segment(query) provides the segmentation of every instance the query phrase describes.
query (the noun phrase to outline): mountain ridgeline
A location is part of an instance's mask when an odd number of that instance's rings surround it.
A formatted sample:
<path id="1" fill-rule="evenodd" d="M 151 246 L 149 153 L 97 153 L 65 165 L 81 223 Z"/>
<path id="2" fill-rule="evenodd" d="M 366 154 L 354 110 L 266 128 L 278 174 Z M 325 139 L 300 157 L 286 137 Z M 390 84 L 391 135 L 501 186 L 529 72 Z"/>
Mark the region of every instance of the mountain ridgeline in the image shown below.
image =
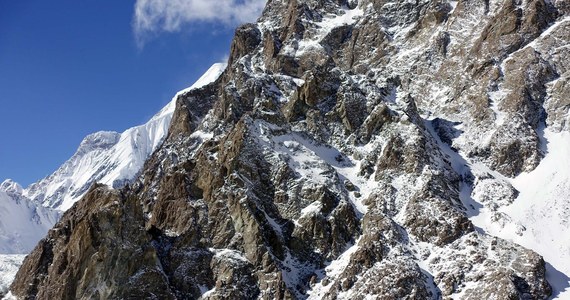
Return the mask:
<path id="1" fill-rule="evenodd" d="M 145 162 L 139 177 L 119 190 L 97 183 L 70 209 L 24 261 L 10 289 L 12 296 L 23 299 L 349 299 L 545 299 L 555 291 L 546 279 L 546 263 L 541 255 L 514 242 L 487 234 L 487 227 L 499 226 L 517 236 L 532 236 L 516 216 L 505 213 L 525 192 L 514 180 L 536 169 L 548 155 L 544 136 L 568 132 L 570 99 L 570 1 L 538 0 L 401 1 L 397 0 L 269 0 L 257 23 L 239 26 L 231 46 L 228 66 L 217 80 L 204 86 L 179 93 L 165 139 Z M 567 272 L 568 264 L 555 267 Z M 560 209 L 569 208 L 568 197 Z"/>

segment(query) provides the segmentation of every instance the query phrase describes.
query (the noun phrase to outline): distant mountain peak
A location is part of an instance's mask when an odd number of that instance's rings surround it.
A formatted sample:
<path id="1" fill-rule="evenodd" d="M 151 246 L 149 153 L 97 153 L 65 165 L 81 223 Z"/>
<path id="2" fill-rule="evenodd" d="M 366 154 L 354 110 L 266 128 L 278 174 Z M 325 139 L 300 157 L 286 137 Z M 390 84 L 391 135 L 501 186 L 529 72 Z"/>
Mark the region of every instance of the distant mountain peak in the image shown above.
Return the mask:
<path id="1" fill-rule="evenodd" d="M 128 129 L 122 133 L 107 131 L 96 132 L 84 138 L 75 154 L 51 175 L 31 185 L 21 192 L 32 200 L 45 206 L 60 210 L 66 210 L 84 195 L 93 183 L 102 183 L 117 188 L 122 186 L 137 176 L 149 155 L 160 145 L 165 137 L 176 106 L 176 101 L 179 96 L 191 90 L 199 88 L 217 79 L 220 74 L 224 71 L 226 64 L 219 63 L 212 66 L 189 88 L 177 93 L 170 102 L 145 124 Z"/>
<path id="2" fill-rule="evenodd" d="M 95 149 L 107 149 L 117 144 L 120 140 L 121 134 L 117 132 L 107 131 L 102 131 L 90 134 L 83 139 L 78 148 L 77 153 L 84 153 L 92 151 Z"/>
<path id="3" fill-rule="evenodd" d="M 59 219 L 62 211 L 67 210 L 89 190 L 94 184 L 101 183 L 117 188 L 132 180 L 138 175 L 147 158 L 164 140 L 173 115 L 178 97 L 194 89 L 200 88 L 216 80 L 224 70 L 227 64 L 213 64 L 206 73 L 189 88 L 177 93 L 172 100 L 145 124 L 131 128 L 122 133 L 110 131 L 101 131 L 88 135 L 83 139 L 74 155 L 52 174 L 25 189 L 15 181 L 8 179 L 0 184 L 0 263 L 7 264 L 0 267 L 0 299 L 15 276 L 16 265 L 20 263 L 23 257 L 17 255 L 30 253 L 37 243 Z"/>
<path id="4" fill-rule="evenodd" d="M 22 194 L 24 189 L 21 185 L 11 179 L 7 179 L 1 183 L 0 186 L 0 191 L 3 191 L 9 194 L 23 195 Z"/>

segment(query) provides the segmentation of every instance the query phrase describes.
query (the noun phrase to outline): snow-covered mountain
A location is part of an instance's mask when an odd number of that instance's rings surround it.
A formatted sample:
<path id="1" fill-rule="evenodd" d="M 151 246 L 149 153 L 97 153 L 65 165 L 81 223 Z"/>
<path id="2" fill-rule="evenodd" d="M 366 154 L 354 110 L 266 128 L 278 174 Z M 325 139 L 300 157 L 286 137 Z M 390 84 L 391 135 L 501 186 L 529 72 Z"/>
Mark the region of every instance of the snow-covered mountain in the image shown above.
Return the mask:
<path id="1" fill-rule="evenodd" d="M 200 79 L 190 87 L 176 94 L 170 102 L 145 124 L 131 128 L 122 133 L 104 131 L 95 133 L 88 136 L 83 140 L 75 154 L 52 174 L 22 190 L 21 194 L 34 202 L 53 209 L 64 211 L 69 208 L 86 193 L 90 186 L 97 182 L 117 188 L 122 186 L 137 176 L 149 156 L 163 140 L 167 133 L 178 96 L 192 89 L 198 88 L 216 79 L 225 68 L 224 62 L 213 65 Z"/>
<path id="2" fill-rule="evenodd" d="M 4 296 L 7 290 L 24 258 L 25 254 L 29 253 L 54 225 L 60 217 L 60 212 L 42 206 L 22 196 L 22 187 L 18 184 L 10 180 L 6 180 L 0 186 L 0 297 Z"/>
<path id="3" fill-rule="evenodd" d="M 103 131 L 88 135 L 82 142 L 74 155 L 52 174 L 24 189 L 17 183 L 9 179 L 0 184 L 0 253 L 11 254 L 28 253 L 35 245 L 56 222 L 61 211 L 65 211 L 84 195 L 92 184 L 97 182 L 117 188 L 132 180 L 140 171 L 147 158 L 165 138 L 175 108 L 177 97 L 194 89 L 199 88 L 217 79 L 226 67 L 226 63 L 218 63 L 213 65 L 190 87 L 177 93 L 170 102 L 145 124 L 131 128 L 122 133 Z"/>
<path id="4" fill-rule="evenodd" d="M 524 173 L 512 179 L 495 174 L 500 185 L 511 185 L 519 192 L 518 196 L 511 204 L 494 211 L 486 207 L 482 208 L 478 215 L 472 217 L 474 224 L 491 234 L 516 243 L 533 250 L 542 255 L 547 263 L 547 278 L 554 288 L 559 292 L 558 299 L 570 299 L 570 132 L 556 132 L 546 129 L 544 135 L 545 156 L 535 170 Z M 486 201 L 478 196 L 489 197 L 477 193 L 481 190 L 474 192 L 474 198 L 482 202 Z M 495 198 L 501 199 L 501 189 L 498 189 Z"/>
<path id="5" fill-rule="evenodd" d="M 463 0 L 457 1 L 339 0 L 269 1 L 258 23 L 239 26 L 232 44 L 227 71 L 213 84 L 183 93 L 178 99 L 166 139 L 148 159 L 140 175 L 127 187 L 115 190 L 99 184 L 65 214 L 49 235 L 24 261 L 10 290 L 19 298 L 84 298 L 323 299 L 543 299 L 551 297 L 568 298 L 570 289 L 568 247 L 570 192 L 569 131 L 570 99 L 570 7 L 567 0 Z M 46 260 L 44 248 L 55 254 Z"/>
<path id="6" fill-rule="evenodd" d="M 181 91 L 158 113 L 144 125 L 131 128 L 122 133 L 112 132 L 99 132 L 89 135 L 83 140 L 76 153 L 57 170 L 51 175 L 31 185 L 23 191 L 23 195 L 45 206 L 65 211 L 84 195 L 91 185 L 96 182 L 102 183 L 114 187 L 120 187 L 135 177 L 141 169 L 147 158 L 162 141 L 166 135 L 175 107 L 176 100 L 179 94 L 186 91 Z M 190 89 L 199 87 L 216 78 L 225 69 L 225 64 L 214 64 Z"/>
<path id="7" fill-rule="evenodd" d="M 0 254 L 0 298 L 7 293 L 9 286 L 18 270 L 25 256 L 25 255 L 21 254 L 11 255 Z"/>
<path id="8" fill-rule="evenodd" d="M 19 254 L 28 253 L 34 248 L 37 243 L 55 223 L 59 217 L 60 213 L 51 209 L 40 206 L 26 198 L 21 196 L 22 188 L 17 184 L 10 181 L 5 181 L 0 186 L 0 254 Z"/>
<path id="9" fill-rule="evenodd" d="M 75 154 L 51 175 L 31 185 L 25 189 L 15 182 L 9 179 L 0 184 L 0 296 L 2 296 L 11 282 L 23 258 L 23 254 L 28 254 L 53 226 L 58 220 L 62 212 L 68 209 L 87 192 L 91 185 L 97 182 L 114 187 L 120 187 L 137 176 L 149 155 L 158 147 L 165 137 L 175 108 L 177 97 L 216 80 L 226 67 L 226 63 L 218 63 L 211 66 L 209 70 L 190 87 L 177 93 L 170 102 L 145 124 L 131 128 L 122 133 L 102 131 L 87 136 L 81 143 Z"/>

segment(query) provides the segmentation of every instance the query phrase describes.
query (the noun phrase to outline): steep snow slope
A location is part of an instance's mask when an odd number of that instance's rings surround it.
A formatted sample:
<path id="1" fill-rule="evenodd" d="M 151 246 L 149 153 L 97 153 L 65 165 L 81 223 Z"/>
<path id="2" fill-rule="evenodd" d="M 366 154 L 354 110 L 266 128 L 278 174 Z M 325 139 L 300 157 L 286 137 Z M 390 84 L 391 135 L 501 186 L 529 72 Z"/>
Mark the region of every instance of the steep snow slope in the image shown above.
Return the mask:
<path id="1" fill-rule="evenodd" d="M 474 223 L 489 233 L 507 240 L 513 241 L 523 246 L 536 251 L 543 256 L 548 265 L 549 279 L 554 289 L 554 295 L 561 299 L 570 299 L 569 283 L 570 279 L 570 224 L 570 132 L 555 133 L 545 129 L 546 155 L 537 168 L 531 172 L 522 174 L 513 179 L 505 179 L 513 185 L 520 193 L 516 200 L 511 204 L 499 210 L 509 222 L 497 222 L 492 218 L 493 214 L 486 208 L 482 209 L 481 216 L 474 218 Z"/>
<path id="2" fill-rule="evenodd" d="M 77 152 L 56 171 L 51 175 L 31 185 L 22 192 L 24 196 L 47 207 L 65 211 L 81 198 L 93 183 L 98 182 L 114 187 L 119 187 L 131 180 L 137 175 L 148 157 L 162 141 L 166 134 L 174 111 L 177 97 L 190 89 L 198 88 L 216 79 L 225 68 L 225 64 L 220 63 L 214 65 L 195 83 L 189 88 L 178 93 L 165 107 L 149 120 L 146 124 L 131 128 L 122 133 L 110 132 L 97 132 L 86 137 L 81 143 Z"/>
<path id="3" fill-rule="evenodd" d="M 520 195 L 512 205 L 505 208 L 505 212 L 519 223 L 523 225 L 526 229 L 522 236 L 497 232 L 497 236 L 505 238 L 511 238 L 516 242 L 540 253 L 549 264 L 550 276 L 549 280 L 558 293 L 565 289 L 564 293 L 559 295 L 559 299 L 570 299 L 570 174 L 570 132 L 554 133 L 546 130 L 545 135 L 548 151 L 546 156 L 534 171 L 520 175 L 513 181 L 513 185 L 520 191 Z"/>
<path id="4" fill-rule="evenodd" d="M 2 297 L 7 293 L 9 285 L 13 280 L 15 275 L 25 256 L 26 255 L 8 255 L 0 254 L 0 297 Z"/>
<path id="5" fill-rule="evenodd" d="M 0 254 L 13 254 L 26 253 L 30 252 L 39 240 L 44 237 L 46 233 L 55 223 L 59 217 L 58 213 L 49 209 L 36 205 L 27 199 L 16 195 L 10 195 L 3 191 L 0 191 Z"/>
<path id="6" fill-rule="evenodd" d="M 184 94 L 190 91 L 204 86 L 215 81 L 222 73 L 226 69 L 227 63 L 216 63 L 211 66 L 193 85 L 185 89 L 178 92 L 174 98 L 175 99 L 180 95 Z"/>
<path id="7" fill-rule="evenodd" d="M 544 84 L 544 109 L 547 117 L 536 130 L 540 139 L 540 146 L 544 156 L 536 168 L 529 172 L 525 172 L 513 178 L 506 177 L 483 164 L 473 162 L 465 156 L 463 157 L 469 164 L 472 174 L 479 178 L 475 181 L 474 189 L 471 195 L 481 208 L 471 219 L 474 224 L 490 234 L 516 243 L 533 250 L 542 255 L 547 263 L 547 277 L 553 288 L 554 299 L 570 299 L 570 135 L 568 128 L 570 115 L 567 110 L 568 106 L 560 103 L 567 103 L 568 97 L 564 94 L 565 86 L 569 80 L 568 68 L 570 17 L 564 16 L 550 24 L 548 28 L 530 43 L 509 55 L 500 65 L 501 71 L 508 77 L 510 73 L 516 73 L 520 66 L 516 65 L 517 60 L 524 59 L 525 53 L 532 53 L 545 61 L 551 61 L 560 68 L 559 74 L 551 81 Z M 499 84 L 497 91 L 489 93 L 498 125 L 506 121 L 507 115 L 499 109 L 512 91 L 505 89 Z M 545 80 L 529 71 L 534 81 Z M 503 127 L 496 132 L 505 131 Z"/>

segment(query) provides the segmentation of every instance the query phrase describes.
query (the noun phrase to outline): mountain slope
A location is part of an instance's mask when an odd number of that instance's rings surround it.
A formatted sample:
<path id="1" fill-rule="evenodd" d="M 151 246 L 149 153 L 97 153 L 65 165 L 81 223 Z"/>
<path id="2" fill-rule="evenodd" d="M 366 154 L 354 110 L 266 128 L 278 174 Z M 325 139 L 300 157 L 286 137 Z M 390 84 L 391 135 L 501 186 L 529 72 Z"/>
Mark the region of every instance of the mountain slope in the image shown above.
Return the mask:
<path id="1" fill-rule="evenodd" d="M 140 171 L 146 159 L 165 137 L 176 101 L 180 94 L 199 88 L 218 78 L 227 65 L 220 63 L 214 65 L 190 87 L 178 93 L 171 102 L 158 113 L 146 124 L 129 129 L 121 134 L 113 132 L 100 132 L 92 134 L 85 138 L 72 158 L 62 165 L 55 173 L 25 189 L 11 180 L 7 180 L 0 184 L 0 297 L 4 295 L 24 257 L 23 253 L 28 254 L 61 217 L 61 210 L 66 210 L 85 194 L 90 186 L 97 182 L 113 186 L 120 186 L 132 180 Z"/>
<path id="2" fill-rule="evenodd" d="M 485 210 L 475 223 L 490 233 L 496 236 L 513 241 L 523 246 L 534 250 L 543 255 L 548 264 L 549 280 L 557 292 L 567 291 L 559 295 L 560 299 L 570 298 L 570 222 L 570 177 L 568 173 L 570 169 L 570 135 L 566 132 L 555 133 L 545 130 L 546 155 L 536 169 L 531 172 L 522 174 L 513 180 L 508 180 L 520 193 L 514 203 L 500 210 L 507 221 L 493 222 L 485 221 L 485 215 L 489 221 L 494 219 Z"/>
<path id="3" fill-rule="evenodd" d="M 89 135 L 82 142 L 75 154 L 51 175 L 31 185 L 22 192 L 24 196 L 47 207 L 65 211 L 84 195 L 92 184 L 98 182 L 114 187 L 120 187 L 134 178 L 140 171 L 145 161 L 149 156 L 160 144 L 166 135 L 175 106 L 176 95 L 174 99 L 144 125 L 131 128 L 122 133 L 110 132 L 100 132 Z M 199 87 L 216 78 L 225 68 L 225 64 L 214 64 L 190 89 Z"/>
<path id="4" fill-rule="evenodd" d="M 25 256 L 26 255 L 10 255 L 0 254 L 0 297 L 4 297 L 7 293 L 10 284 L 13 280 L 14 277 Z"/>
<path id="5" fill-rule="evenodd" d="M 59 298 L 96 298 L 157 297 L 161 299 L 366 299 L 544 299 L 567 288 L 566 260 L 549 260 L 550 266 L 537 252 L 523 247 L 525 239 L 537 241 L 529 229 L 548 223 L 564 233 L 568 225 L 550 222 L 531 209 L 519 214 L 520 207 L 543 204 L 534 195 L 543 191 L 525 185 L 525 176 L 540 178 L 544 173 L 564 175 L 553 166 L 565 154 L 558 152 L 567 130 L 569 31 L 564 29 L 569 11 L 568 2 L 539 0 L 443 1 L 283 1 L 272 0 L 257 23 L 237 28 L 227 69 L 214 83 L 179 95 L 165 142 L 148 159 L 140 176 L 127 187 L 115 190 L 97 184 L 71 209 L 25 260 L 10 290 L 16 297 Z M 570 200 L 562 188 L 549 192 L 565 208 Z M 520 245 L 510 240 L 515 235 L 523 237 Z M 504 239 L 491 235 L 501 231 Z M 565 245 L 563 240 L 550 245 Z"/>
<path id="6" fill-rule="evenodd" d="M 115 187 L 119 187 L 132 180 L 140 171 L 145 161 L 152 152 L 164 139 L 174 110 L 176 99 L 181 94 L 200 87 L 218 78 L 226 66 L 223 62 L 214 65 L 190 87 L 178 93 L 170 103 L 143 125 L 131 128 L 121 134 L 114 132 L 99 132 L 89 135 L 83 140 L 75 154 L 59 168 L 56 172 L 24 189 L 18 183 L 6 179 L 0 186 L 0 231 L 2 239 L 0 241 L 0 253 L 7 254 L 21 254 L 30 252 L 35 245 L 57 221 L 61 211 L 65 211 L 86 193 L 88 188 L 95 183 L 100 183 Z"/>
<path id="7" fill-rule="evenodd" d="M 21 187 L 12 182 L 5 181 L 0 189 L 0 254 L 14 254 L 29 253 L 35 246 L 40 239 L 44 237 L 48 230 L 52 228 L 59 218 L 59 213 L 48 208 L 45 208 L 37 205 L 26 198 L 19 196 L 18 192 L 21 192 Z M 8 194 L 4 190 L 10 191 Z"/>

